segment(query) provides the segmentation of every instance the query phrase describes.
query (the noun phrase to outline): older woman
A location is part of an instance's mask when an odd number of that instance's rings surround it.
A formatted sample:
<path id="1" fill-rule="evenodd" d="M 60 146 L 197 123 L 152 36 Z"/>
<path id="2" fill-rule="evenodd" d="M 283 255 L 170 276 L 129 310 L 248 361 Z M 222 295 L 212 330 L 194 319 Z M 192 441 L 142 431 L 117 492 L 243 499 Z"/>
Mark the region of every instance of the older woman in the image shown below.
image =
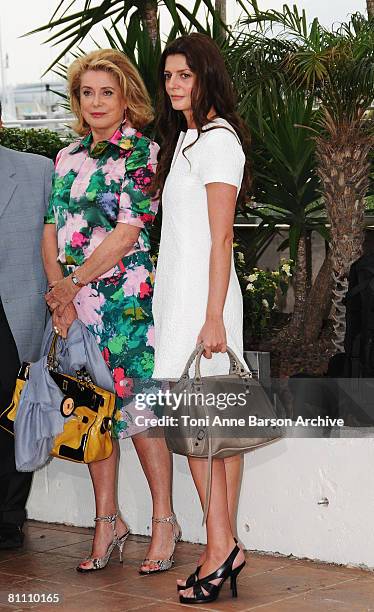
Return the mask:
<path id="1" fill-rule="evenodd" d="M 136 428 L 130 396 L 153 375 L 154 335 L 152 309 L 154 270 L 149 251 L 150 245 L 149 232 L 157 210 L 157 202 L 149 197 L 148 188 L 155 171 L 158 145 L 144 136 L 140 130 L 154 118 L 148 95 L 138 72 L 123 54 L 115 50 L 98 50 L 74 61 L 67 71 L 71 106 L 77 118 L 75 129 L 82 138 L 60 151 L 56 161 L 55 175 L 49 209 L 46 215 L 42 249 L 45 268 L 51 289 L 46 297 L 56 331 L 65 337 L 73 320 L 78 317 L 95 336 L 104 358 L 112 373 L 116 395 L 116 410 L 114 416 L 114 437 L 121 438 L 132 436 L 151 490 L 153 502 L 153 536 L 148 554 L 140 569 L 141 573 L 153 573 L 171 568 L 174 548 L 180 536 L 180 529 L 171 508 L 170 491 L 170 457 L 163 437 L 152 437 Z M 86 572 L 104 568 L 117 545 L 121 554 L 129 529 L 117 512 L 115 497 L 115 480 L 118 446 L 114 443 L 114 451 L 107 460 L 90 464 L 96 503 L 96 527 L 91 557 L 77 567 L 77 571 Z"/>

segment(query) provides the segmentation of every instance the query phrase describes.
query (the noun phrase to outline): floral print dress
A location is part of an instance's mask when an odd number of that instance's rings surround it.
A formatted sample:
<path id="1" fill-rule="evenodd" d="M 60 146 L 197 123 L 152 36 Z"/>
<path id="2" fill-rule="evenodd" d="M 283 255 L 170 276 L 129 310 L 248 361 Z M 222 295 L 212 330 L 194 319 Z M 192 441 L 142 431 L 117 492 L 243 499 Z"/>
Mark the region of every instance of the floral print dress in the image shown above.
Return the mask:
<path id="1" fill-rule="evenodd" d="M 91 151 L 92 133 L 60 151 L 57 157 L 49 206 L 44 222 L 56 224 L 58 247 L 58 260 L 66 277 L 85 261 L 118 223 L 126 223 L 140 228 L 139 239 L 129 253 L 112 268 L 80 290 L 74 301 L 79 318 L 95 336 L 104 358 L 112 374 L 116 393 L 116 408 L 113 421 L 113 435 L 119 438 L 131 436 L 141 430 L 135 424 L 136 411 L 133 400 L 134 393 L 144 390 L 150 382 L 154 365 L 154 328 L 152 314 L 152 298 L 154 279 L 154 269 L 150 254 L 150 229 L 157 211 L 158 202 L 147 195 L 147 189 L 156 170 L 158 145 L 133 128 L 121 126 L 108 141 L 99 142 Z"/>

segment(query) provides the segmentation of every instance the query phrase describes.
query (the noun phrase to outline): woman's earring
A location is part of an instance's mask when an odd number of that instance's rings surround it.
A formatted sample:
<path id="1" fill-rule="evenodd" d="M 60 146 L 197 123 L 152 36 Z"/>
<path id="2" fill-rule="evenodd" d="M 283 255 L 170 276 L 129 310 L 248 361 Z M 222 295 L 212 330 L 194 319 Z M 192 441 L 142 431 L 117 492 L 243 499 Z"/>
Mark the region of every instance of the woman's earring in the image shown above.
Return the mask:
<path id="1" fill-rule="evenodd" d="M 121 125 L 121 127 L 125 126 L 127 119 L 127 108 L 125 108 L 124 111 L 123 119 Z"/>

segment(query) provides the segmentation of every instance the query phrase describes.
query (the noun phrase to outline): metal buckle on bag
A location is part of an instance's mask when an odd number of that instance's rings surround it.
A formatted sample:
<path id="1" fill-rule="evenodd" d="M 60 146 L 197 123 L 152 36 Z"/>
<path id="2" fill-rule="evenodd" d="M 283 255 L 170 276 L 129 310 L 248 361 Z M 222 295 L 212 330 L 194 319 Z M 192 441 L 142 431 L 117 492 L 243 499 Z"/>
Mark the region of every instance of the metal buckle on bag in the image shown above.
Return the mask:
<path id="1" fill-rule="evenodd" d="M 94 389 L 94 385 L 90 376 L 88 372 L 83 368 L 84 369 L 76 371 L 76 377 L 79 382 L 81 390 L 84 390 L 85 388 Z"/>
<path id="2" fill-rule="evenodd" d="M 112 428 L 112 419 L 109 417 L 104 417 L 100 428 L 100 433 L 103 434 L 106 432 L 110 432 Z"/>
<path id="3" fill-rule="evenodd" d="M 196 376 L 194 382 L 193 386 L 197 393 L 200 393 L 202 388 L 201 386 L 202 382 L 200 377 Z"/>
<path id="4" fill-rule="evenodd" d="M 242 371 L 240 375 L 243 381 L 246 383 L 245 388 L 245 393 L 248 395 L 252 394 L 251 387 L 250 389 L 249 381 L 252 380 L 258 379 L 258 373 L 255 371 L 250 370 L 248 371 Z"/>
<path id="5" fill-rule="evenodd" d="M 249 371 L 243 370 L 244 371 L 240 374 L 243 379 L 257 379 L 258 381 L 258 371 L 256 370 L 247 370 Z"/>

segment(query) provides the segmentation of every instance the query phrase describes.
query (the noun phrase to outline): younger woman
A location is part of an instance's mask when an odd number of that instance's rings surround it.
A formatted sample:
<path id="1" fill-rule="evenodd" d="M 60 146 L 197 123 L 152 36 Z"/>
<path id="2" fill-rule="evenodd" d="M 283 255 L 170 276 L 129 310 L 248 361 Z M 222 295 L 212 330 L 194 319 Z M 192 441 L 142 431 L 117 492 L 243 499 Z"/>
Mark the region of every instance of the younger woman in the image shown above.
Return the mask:
<path id="1" fill-rule="evenodd" d="M 155 363 L 154 378 L 178 379 L 195 345 L 203 342 L 206 359 L 202 365 L 202 375 L 226 374 L 228 370 L 227 344 L 239 355 L 243 353 L 242 338 L 242 296 L 233 261 L 233 224 L 237 199 L 243 200 L 249 187 L 249 174 L 243 149 L 248 147 L 249 137 L 244 123 L 235 111 L 235 102 L 231 83 L 221 54 L 213 41 L 200 33 L 175 39 L 163 52 L 160 68 L 160 95 L 159 128 L 162 138 L 161 153 L 154 187 L 162 192 L 163 218 L 153 306 L 155 325 Z M 205 603 L 215 600 L 225 579 L 231 577 L 233 594 L 236 594 L 236 577 L 244 565 L 244 556 L 235 539 L 235 520 L 241 465 L 240 456 L 230 460 L 214 459 L 213 464 L 211 497 L 207 521 L 207 546 L 195 573 L 185 582 L 179 581 L 181 603 Z M 190 469 L 201 500 L 204 506 L 208 461 L 189 457 Z"/>

